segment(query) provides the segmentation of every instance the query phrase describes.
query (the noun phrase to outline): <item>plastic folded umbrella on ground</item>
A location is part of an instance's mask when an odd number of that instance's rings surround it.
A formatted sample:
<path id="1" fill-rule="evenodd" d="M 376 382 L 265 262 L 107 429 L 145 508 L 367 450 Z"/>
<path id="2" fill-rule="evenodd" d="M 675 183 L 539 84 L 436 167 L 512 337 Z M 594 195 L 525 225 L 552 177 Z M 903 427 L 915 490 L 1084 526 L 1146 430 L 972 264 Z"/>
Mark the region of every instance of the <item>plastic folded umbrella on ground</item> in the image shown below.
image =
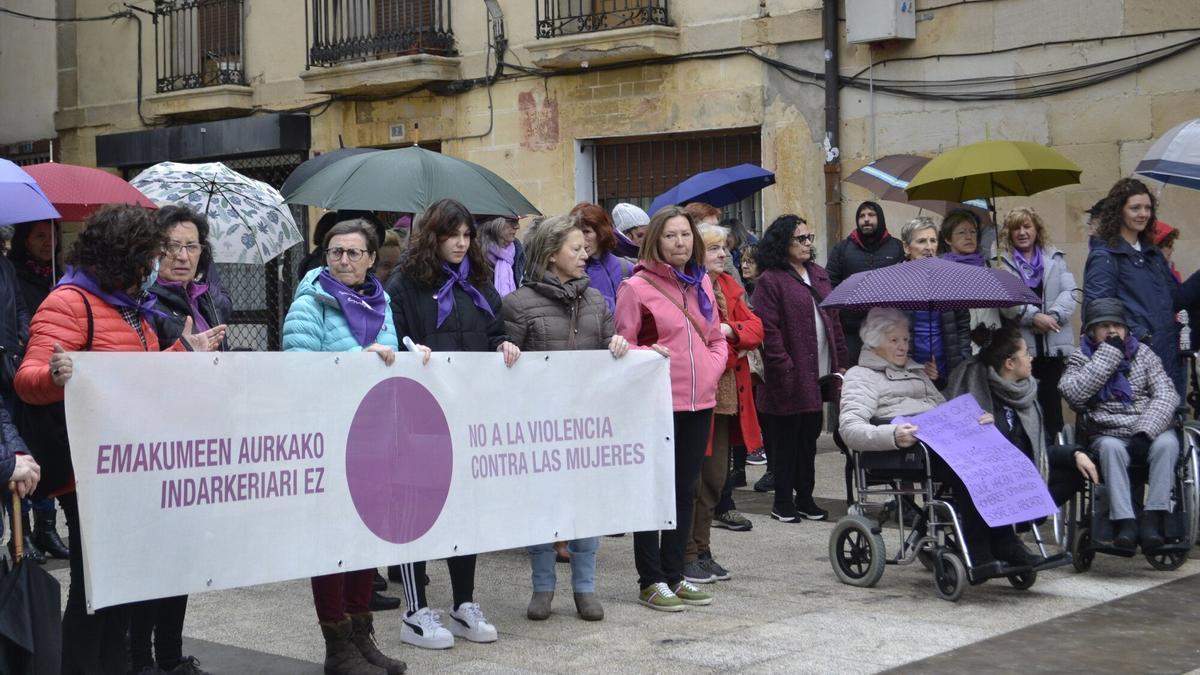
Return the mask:
<path id="1" fill-rule="evenodd" d="M 850 174 L 845 181 L 867 189 L 880 200 L 904 203 L 942 215 L 946 214 L 955 209 L 967 209 L 976 215 L 982 223 L 990 224 L 990 216 L 987 202 L 981 199 L 958 202 L 942 200 L 910 200 L 905 190 L 911 180 L 931 159 L 906 153 L 882 157 Z"/>
<path id="2" fill-rule="evenodd" d="M 157 205 L 129 183 L 120 177 L 96 168 L 51 162 L 26 166 L 25 170 L 36 179 L 49 199 L 60 213 L 63 220 L 76 221 L 85 220 L 94 211 L 105 204 L 127 204 L 156 209 Z"/>
<path id="3" fill-rule="evenodd" d="M 647 212 L 652 215 L 665 206 L 676 205 L 684 205 L 691 202 L 703 202 L 715 207 L 720 207 L 737 202 L 775 183 L 775 174 L 759 166 L 749 163 L 698 173 L 656 197 Z"/>
<path id="4" fill-rule="evenodd" d="M 1135 173 L 1169 185 L 1176 185 L 1200 191 L 1200 117 L 1175 126 L 1155 142 L 1144 157 L 1135 168 Z"/>
<path id="5" fill-rule="evenodd" d="M 820 305 L 825 308 L 864 311 L 874 307 L 890 307 L 903 310 L 946 311 L 979 308 L 995 308 L 1042 302 L 1017 276 L 1000 270 L 954 262 L 938 258 L 925 258 L 851 275 L 829 294 Z"/>
<path id="6" fill-rule="evenodd" d="M 0 225 L 4 225 L 43 220 L 60 219 L 61 215 L 32 176 L 14 163 L 5 159 L 0 159 Z"/>
<path id="7" fill-rule="evenodd" d="M 291 196 L 301 185 L 318 172 L 330 165 L 345 158 L 367 153 L 378 152 L 380 150 L 369 148 L 339 148 L 334 150 L 318 155 L 304 162 L 298 166 L 290 173 L 280 189 L 280 193 L 286 198 Z"/>
<path id="8" fill-rule="evenodd" d="M 61 660 L 61 625 L 60 610 L 61 594 L 59 582 L 45 570 L 23 557 L 20 498 L 13 491 L 12 534 L 16 552 L 14 567 L 0 581 L 0 672 L 18 675 L 54 675 L 60 672 Z"/>

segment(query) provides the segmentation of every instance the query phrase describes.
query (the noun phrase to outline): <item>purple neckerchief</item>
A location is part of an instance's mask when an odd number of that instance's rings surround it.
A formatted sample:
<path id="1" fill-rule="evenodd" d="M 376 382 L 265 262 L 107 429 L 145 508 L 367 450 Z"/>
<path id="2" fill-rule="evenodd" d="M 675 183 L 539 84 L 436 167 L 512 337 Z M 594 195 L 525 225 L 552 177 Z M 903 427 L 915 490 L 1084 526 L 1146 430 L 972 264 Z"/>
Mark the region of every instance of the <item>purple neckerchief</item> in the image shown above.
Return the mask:
<path id="1" fill-rule="evenodd" d="M 674 274 L 677 280 L 686 287 L 695 287 L 698 298 L 698 307 L 705 318 L 711 321 L 713 317 L 713 308 L 712 301 L 702 287 L 702 281 L 707 275 L 706 267 L 690 262 L 683 271 L 673 268 Z"/>
<path id="2" fill-rule="evenodd" d="M 193 319 L 194 332 L 202 332 L 211 329 L 200 310 L 197 299 L 209 290 L 207 284 L 196 282 L 191 282 L 186 285 L 182 282 L 165 280 L 160 276 L 157 280 L 158 285 L 168 288 L 178 289 L 183 292 L 188 302 L 190 313 Z"/>
<path id="3" fill-rule="evenodd" d="M 470 271 L 469 258 L 464 257 L 456 270 L 447 263 L 443 261 L 442 268 L 447 275 L 447 280 L 435 295 L 438 307 L 436 327 L 440 328 L 455 307 L 454 286 L 459 286 L 472 300 L 475 306 L 492 317 L 496 315 L 484 295 L 469 281 Z"/>
<path id="4" fill-rule="evenodd" d="M 502 298 L 516 290 L 516 283 L 513 264 L 515 259 L 516 248 L 515 241 L 502 248 L 494 243 L 488 245 L 486 253 L 494 268 L 494 285 L 497 291 Z"/>
<path id="5" fill-rule="evenodd" d="M 162 311 L 154 307 L 157 299 L 153 294 L 144 294 L 140 301 L 133 299 L 124 291 L 107 292 L 101 289 L 97 281 L 85 270 L 67 265 L 65 273 L 55 286 L 72 285 L 86 290 L 112 306 L 130 309 L 136 311 L 142 319 L 147 319 L 150 314 L 165 316 Z"/>
<path id="6" fill-rule="evenodd" d="M 1032 259 L 1027 259 L 1019 249 L 1013 249 L 1013 259 L 1019 271 L 1027 286 L 1031 289 L 1037 288 L 1042 283 L 1044 271 L 1044 263 L 1041 248 L 1034 245 Z"/>
<path id="7" fill-rule="evenodd" d="M 1133 392 L 1127 376 L 1131 367 L 1131 360 L 1139 348 L 1139 342 L 1129 333 L 1126 338 L 1121 362 L 1115 372 L 1093 398 L 1098 401 L 1105 402 L 1116 399 L 1120 401 L 1127 407 L 1133 404 Z M 1080 350 L 1089 360 L 1099 346 L 1090 335 L 1084 335 L 1080 342 Z"/>
<path id="8" fill-rule="evenodd" d="M 622 259 L 608 252 L 599 258 L 588 258 L 585 269 L 590 281 L 590 285 L 602 294 L 610 311 L 615 311 L 615 304 L 616 292 L 622 281 L 626 278 L 627 264 L 623 264 Z"/>
<path id="9" fill-rule="evenodd" d="M 319 273 L 317 280 L 321 288 L 336 300 L 346 320 L 353 338 L 364 348 L 374 343 L 383 325 L 386 315 L 387 297 L 381 285 L 373 275 L 368 275 L 362 287 L 367 293 L 361 293 L 345 285 L 330 274 L 326 267 Z"/>
<path id="10" fill-rule="evenodd" d="M 961 254 L 951 251 L 946 253 L 942 256 L 944 260 L 981 267 L 986 267 L 985 261 L 981 253 L 977 252 L 969 254 Z"/>

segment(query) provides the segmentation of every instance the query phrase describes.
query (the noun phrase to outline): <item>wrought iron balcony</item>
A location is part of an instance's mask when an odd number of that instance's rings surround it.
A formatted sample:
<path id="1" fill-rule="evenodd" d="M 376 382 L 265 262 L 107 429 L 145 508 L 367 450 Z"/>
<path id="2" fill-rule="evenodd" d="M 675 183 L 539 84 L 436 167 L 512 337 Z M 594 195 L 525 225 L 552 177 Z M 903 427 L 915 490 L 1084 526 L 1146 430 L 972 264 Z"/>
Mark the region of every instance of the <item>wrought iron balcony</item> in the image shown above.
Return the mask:
<path id="1" fill-rule="evenodd" d="M 537 35 L 539 39 L 649 25 L 669 26 L 668 0 L 537 0 Z"/>
<path id="2" fill-rule="evenodd" d="M 306 29 L 309 48 L 307 66 L 327 67 L 346 63 L 415 54 L 455 55 L 455 45 L 451 22 L 451 0 L 310 0 L 306 5 Z"/>
<path id="3" fill-rule="evenodd" d="M 156 91 L 161 93 L 220 85 L 245 85 L 244 50 L 244 0 L 155 0 L 154 17 L 156 52 Z"/>

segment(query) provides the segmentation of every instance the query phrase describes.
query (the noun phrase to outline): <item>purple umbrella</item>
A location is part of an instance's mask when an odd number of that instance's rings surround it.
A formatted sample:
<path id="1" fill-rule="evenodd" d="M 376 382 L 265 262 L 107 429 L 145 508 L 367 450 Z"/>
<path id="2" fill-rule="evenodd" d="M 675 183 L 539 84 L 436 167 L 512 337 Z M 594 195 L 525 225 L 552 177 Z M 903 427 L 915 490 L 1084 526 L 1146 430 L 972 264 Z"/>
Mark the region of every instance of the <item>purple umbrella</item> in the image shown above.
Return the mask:
<path id="1" fill-rule="evenodd" d="M 60 219 L 60 213 L 56 210 L 37 183 L 31 176 L 11 161 L 0 158 L 0 225 L 4 225 L 41 220 Z"/>
<path id="2" fill-rule="evenodd" d="M 890 307 L 903 310 L 946 311 L 980 308 L 1007 307 L 1024 304 L 1039 304 L 1042 300 L 1017 276 L 998 270 L 948 261 L 940 258 L 926 258 L 851 275 L 829 294 L 821 304 L 824 308 L 865 310 L 875 307 Z"/>
<path id="3" fill-rule="evenodd" d="M 752 164 L 741 164 L 731 167 L 703 172 L 690 177 L 654 199 L 648 213 L 652 215 L 665 206 L 676 205 L 684 205 L 691 202 L 703 202 L 716 207 L 720 207 L 737 202 L 775 183 L 774 173 Z"/>

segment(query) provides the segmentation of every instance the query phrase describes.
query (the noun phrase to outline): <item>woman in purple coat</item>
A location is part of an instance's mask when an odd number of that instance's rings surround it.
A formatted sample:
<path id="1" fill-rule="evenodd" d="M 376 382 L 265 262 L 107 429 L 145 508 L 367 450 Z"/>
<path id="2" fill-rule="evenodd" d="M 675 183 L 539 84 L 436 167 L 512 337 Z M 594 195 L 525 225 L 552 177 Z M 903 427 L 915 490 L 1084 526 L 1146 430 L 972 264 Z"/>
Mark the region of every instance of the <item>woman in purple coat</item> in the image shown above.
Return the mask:
<path id="1" fill-rule="evenodd" d="M 616 292 L 622 281 L 630 276 L 633 270 L 633 263 L 614 254 L 618 241 L 612 218 L 604 208 L 596 204 L 581 201 L 571 210 L 570 215 L 576 217 L 580 228 L 584 232 L 585 249 L 588 256 L 586 270 L 591 287 L 599 291 L 606 301 L 610 312 L 615 312 L 615 304 Z"/>
<path id="2" fill-rule="evenodd" d="M 792 214 L 778 217 L 763 235 L 756 252 L 760 272 L 751 303 L 763 324 L 764 384 L 757 389 L 756 401 L 768 455 L 773 463 L 775 494 L 771 517 L 782 522 L 797 522 L 801 519 L 824 520 L 829 514 L 815 504 L 812 494 L 814 489 L 816 442 L 822 427 L 822 399 L 819 380 L 822 376 L 846 371 L 847 352 L 836 312 L 820 309 L 819 304 L 832 289 L 826 269 L 813 262 L 814 236 L 805 220 Z"/>

